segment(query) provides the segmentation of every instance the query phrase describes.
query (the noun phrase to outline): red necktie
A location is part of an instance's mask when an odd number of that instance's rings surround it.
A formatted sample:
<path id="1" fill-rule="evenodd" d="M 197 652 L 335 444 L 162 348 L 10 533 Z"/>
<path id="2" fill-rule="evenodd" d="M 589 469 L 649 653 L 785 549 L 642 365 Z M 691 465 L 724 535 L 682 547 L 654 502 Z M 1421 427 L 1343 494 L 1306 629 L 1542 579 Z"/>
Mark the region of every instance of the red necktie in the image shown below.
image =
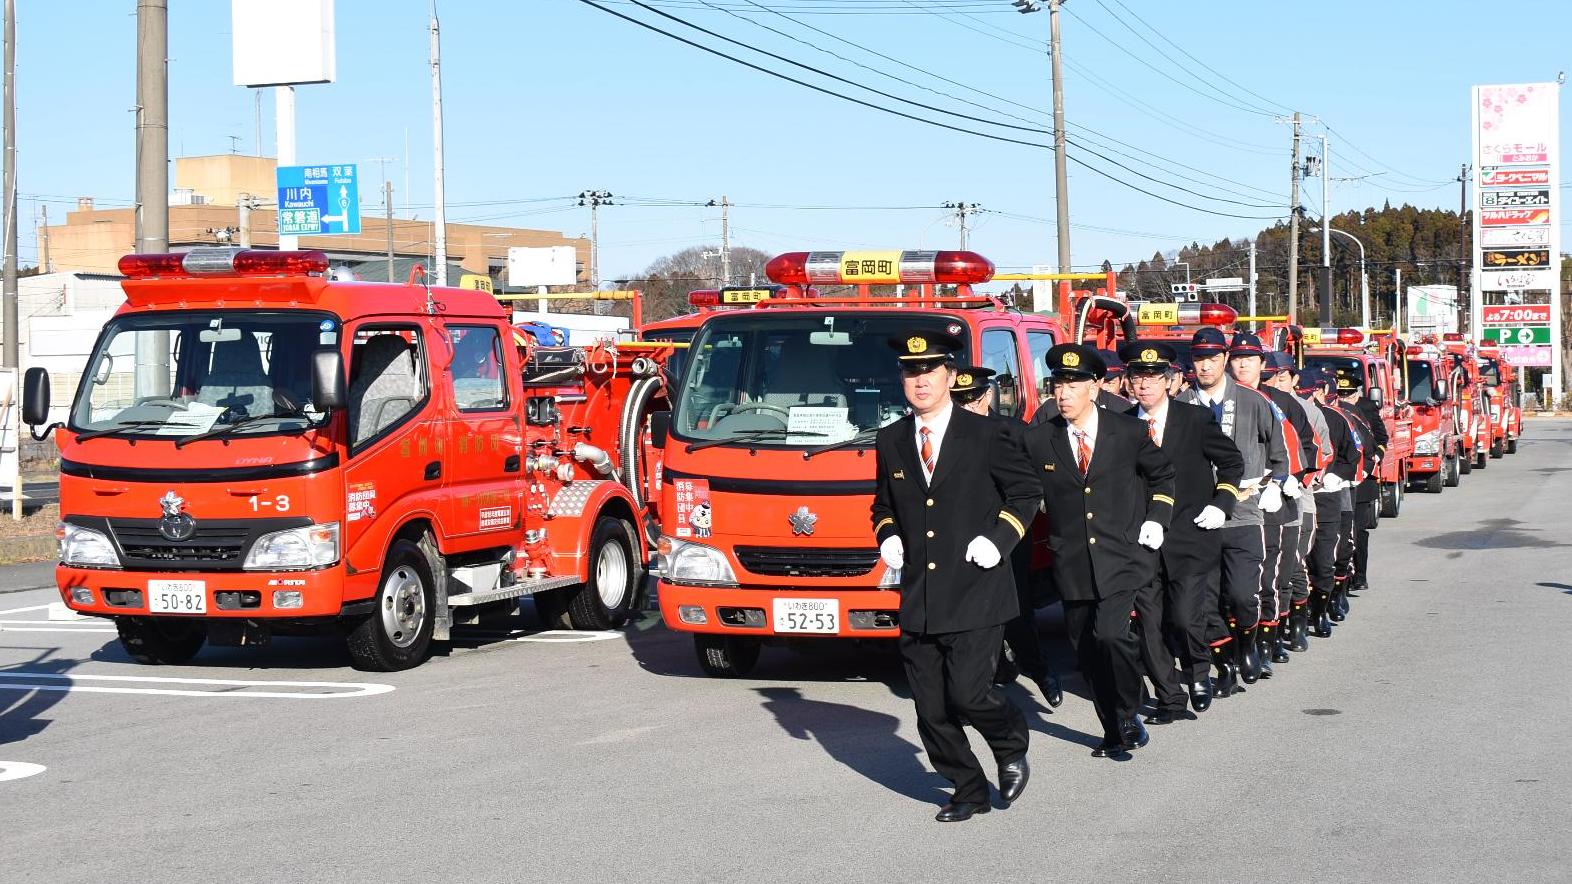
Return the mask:
<path id="1" fill-rule="evenodd" d="M 1087 435 L 1084 431 L 1077 430 L 1076 434 L 1077 446 L 1076 456 L 1079 469 L 1084 475 L 1087 472 L 1092 451 L 1087 441 Z"/>
<path id="2" fill-rule="evenodd" d="M 920 455 L 926 472 L 931 476 L 935 468 L 935 461 L 933 449 L 930 439 L 930 430 L 926 427 L 921 427 L 918 432 L 921 438 Z"/>
<path id="3" fill-rule="evenodd" d="M 1153 439 L 1154 445 L 1157 441 L 1156 419 L 1152 417 L 1147 417 L 1149 439 Z"/>

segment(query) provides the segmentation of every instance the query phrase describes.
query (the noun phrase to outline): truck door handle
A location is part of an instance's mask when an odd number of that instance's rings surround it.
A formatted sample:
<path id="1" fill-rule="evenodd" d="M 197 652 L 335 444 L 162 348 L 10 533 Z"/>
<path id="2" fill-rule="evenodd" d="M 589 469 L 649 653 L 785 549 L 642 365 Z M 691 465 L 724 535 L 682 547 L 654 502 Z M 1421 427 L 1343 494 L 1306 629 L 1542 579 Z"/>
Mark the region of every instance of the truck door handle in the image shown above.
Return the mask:
<path id="1" fill-rule="evenodd" d="M 505 472 L 518 472 L 521 467 L 521 457 L 517 454 L 513 454 L 508 456 L 505 460 L 503 468 Z"/>
<path id="2" fill-rule="evenodd" d="M 440 461 L 432 461 L 425 466 L 424 477 L 427 480 L 434 480 L 440 478 L 442 474 L 442 467 Z"/>

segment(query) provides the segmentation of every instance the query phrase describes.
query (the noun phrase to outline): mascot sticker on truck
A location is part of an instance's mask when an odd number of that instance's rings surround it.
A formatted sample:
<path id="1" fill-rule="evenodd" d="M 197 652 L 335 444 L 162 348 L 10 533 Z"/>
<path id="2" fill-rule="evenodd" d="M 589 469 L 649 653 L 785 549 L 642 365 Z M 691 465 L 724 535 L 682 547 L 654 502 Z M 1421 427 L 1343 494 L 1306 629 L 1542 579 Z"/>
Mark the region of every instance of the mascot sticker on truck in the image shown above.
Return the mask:
<path id="1" fill-rule="evenodd" d="M 680 538 L 695 537 L 703 538 L 711 536 L 713 528 L 713 516 L 708 479 L 676 479 L 674 483 L 676 536 Z"/>

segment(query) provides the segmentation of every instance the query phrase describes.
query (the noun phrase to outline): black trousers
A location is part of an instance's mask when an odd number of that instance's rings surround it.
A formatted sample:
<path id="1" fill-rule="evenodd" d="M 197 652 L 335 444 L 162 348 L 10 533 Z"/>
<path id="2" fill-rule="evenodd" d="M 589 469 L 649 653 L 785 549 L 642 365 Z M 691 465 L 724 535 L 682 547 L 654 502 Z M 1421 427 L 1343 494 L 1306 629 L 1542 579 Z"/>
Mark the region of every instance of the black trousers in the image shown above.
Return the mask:
<path id="1" fill-rule="evenodd" d="M 1291 604 L 1303 604 L 1308 600 L 1310 588 L 1308 572 L 1318 524 L 1318 516 L 1313 493 L 1307 492 L 1301 503 L 1302 515 L 1298 531 L 1298 539 L 1295 562 L 1290 577 L 1288 594 Z"/>
<path id="2" fill-rule="evenodd" d="M 1362 588 L 1368 585 L 1368 559 L 1370 530 L 1369 526 L 1375 524 L 1379 516 L 1379 501 L 1371 501 L 1356 504 L 1355 523 L 1354 556 L 1352 575 L 1352 587 Z"/>
<path id="3" fill-rule="evenodd" d="M 1313 544 L 1308 561 L 1311 588 L 1316 592 L 1330 595 L 1337 575 L 1343 513 L 1340 509 L 1340 492 L 1327 492 L 1320 496 Z"/>
<path id="4" fill-rule="evenodd" d="M 1347 579 L 1352 577 L 1355 561 L 1355 532 L 1356 510 L 1341 510 L 1339 517 L 1338 541 L 1335 572 L 1338 578 Z"/>
<path id="5" fill-rule="evenodd" d="M 1271 613 L 1264 605 L 1262 613 L 1263 619 L 1283 620 L 1290 613 L 1294 588 L 1293 582 L 1295 573 L 1302 570 L 1302 561 L 1299 554 L 1301 526 L 1299 520 L 1295 519 L 1280 526 L 1279 558 L 1275 576 L 1275 608 Z"/>
<path id="6" fill-rule="evenodd" d="M 1014 572 L 1020 614 L 1004 625 L 1004 641 L 1008 643 L 1020 672 L 1035 682 L 1040 682 L 1050 674 L 1051 668 L 1038 631 L 1029 571 L 1030 557 L 1029 538 L 1017 544 L 1011 555 L 1011 565 Z"/>
<path id="7" fill-rule="evenodd" d="M 1220 603 L 1214 606 L 1212 636 L 1214 641 L 1229 637 L 1228 617 L 1232 617 L 1240 630 L 1257 626 L 1260 610 L 1259 597 L 1265 552 L 1265 531 L 1262 525 L 1226 525 L 1220 529 L 1222 542 L 1221 577 L 1219 584 Z"/>
<path id="8" fill-rule="evenodd" d="M 1028 743 L 1028 728 L 1022 713 L 994 687 L 992 681 L 1002 641 L 1003 626 L 926 636 L 903 631 L 898 642 L 918 718 L 918 732 L 934 769 L 955 785 L 954 801 L 986 804 L 989 800 L 989 782 L 955 717 L 965 717 L 985 739 L 1000 765 L 1024 756 Z"/>
<path id="9" fill-rule="evenodd" d="M 1096 601 L 1064 601 L 1065 620 L 1070 641 L 1081 671 L 1091 689 L 1095 708 L 1107 742 L 1121 742 L 1123 725 L 1134 718 L 1141 699 L 1141 676 L 1139 664 L 1139 645 L 1131 619 L 1136 590 L 1115 591 Z"/>
<path id="10" fill-rule="evenodd" d="M 1172 603 L 1171 582 L 1164 566 L 1159 562 L 1157 576 L 1148 585 L 1137 591 L 1134 602 L 1142 668 L 1153 685 L 1157 706 L 1172 712 L 1185 711 L 1187 698 L 1180 671 L 1175 668 L 1176 653 L 1171 649 L 1169 638 L 1177 639 L 1175 645 L 1184 645 L 1186 636 L 1176 621 L 1177 606 Z M 1203 652 L 1202 677 L 1206 675 L 1204 627 L 1204 619 L 1200 635 Z M 1198 613 L 1201 606 L 1196 603 L 1195 607 Z"/>

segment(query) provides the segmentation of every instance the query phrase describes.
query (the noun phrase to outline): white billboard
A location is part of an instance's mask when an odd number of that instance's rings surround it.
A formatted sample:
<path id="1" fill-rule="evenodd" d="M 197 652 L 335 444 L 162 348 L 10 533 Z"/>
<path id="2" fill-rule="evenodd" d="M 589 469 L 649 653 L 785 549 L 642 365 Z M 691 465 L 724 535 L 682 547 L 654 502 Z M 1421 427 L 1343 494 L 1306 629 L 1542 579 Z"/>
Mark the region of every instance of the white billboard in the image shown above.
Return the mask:
<path id="1" fill-rule="evenodd" d="M 1562 180 L 1559 151 L 1559 86 L 1556 82 L 1474 86 L 1471 104 L 1473 158 L 1476 171 L 1473 192 L 1473 263 L 1470 329 L 1472 338 L 1482 335 L 1484 307 L 1507 303 L 1550 305 L 1550 363 L 1545 385 L 1560 395 L 1562 380 L 1559 259 L 1564 192 L 1557 184 Z"/>
<path id="2" fill-rule="evenodd" d="M 1439 335 L 1458 330 L 1457 288 L 1450 285 L 1431 285 L 1427 286 L 1408 286 L 1405 295 L 1406 329 L 1411 336 L 1430 334 Z"/>
<path id="3" fill-rule="evenodd" d="M 238 86 L 257 87 L 334 82 L 336 75 L 334 0 L 232 0 L 232 51 L 233 83 Z"/>
<path id="4" fill-rule="evenodd" d="M 577 251 L 573 246 L 554 246 L 550 247 L 512 247 L 508 248 L 507 277 L 508 285 L 513 287 L 572 286 L 578 282 Z"/>

